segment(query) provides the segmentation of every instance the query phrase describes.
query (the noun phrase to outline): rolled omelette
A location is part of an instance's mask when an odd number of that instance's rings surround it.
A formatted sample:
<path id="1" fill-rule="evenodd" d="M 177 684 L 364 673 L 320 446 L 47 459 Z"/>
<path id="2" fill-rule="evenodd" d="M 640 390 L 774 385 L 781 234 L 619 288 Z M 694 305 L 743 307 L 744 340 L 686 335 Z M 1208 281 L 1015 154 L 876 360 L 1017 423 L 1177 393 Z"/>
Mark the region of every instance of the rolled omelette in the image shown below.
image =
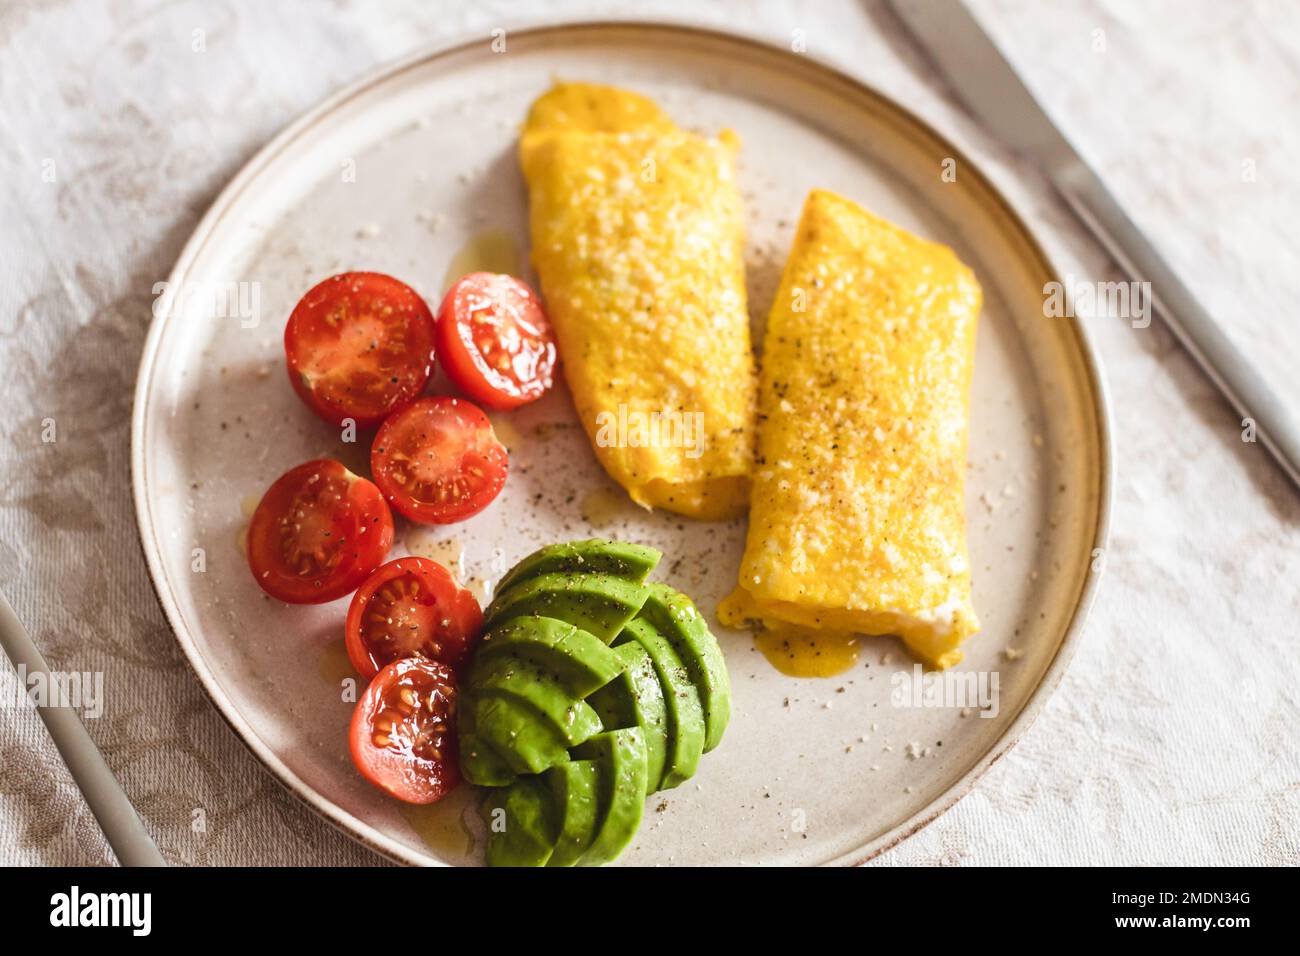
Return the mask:
<path id="1" fill-rule="evenodd" d="M 743 266 L 743 211 L 734 171 L 738 140 L 729 131 L 710 139 L 678 128 L 651 99 L 624 90 L 588 84 L 559 83 L 534 103 L 520 138 L 520 162 L 529 188 L 532 255 L 575 406 L 603 468 L 640 504 L 703 519 L 727 518 L 744 512 L 752 466 L 757 381 L 750 339 Z"/>
<path id="2" fill-rule="evenodd" d="M 943 669 L 961 660 L 960 644 L 979 628 L 973 605 L 964 513 L 964 491 L 970 390 L 977 319 L 983 295 L 974 275 L 948 248 L 920 239 L 832 193 L 818 190 L 808 196 L 767 327 L 760 380 L 758 444 L 748 534 L 736 591 L 719 606 L 719 620 L 731 627 L 785 624 L 870 635 L 897 634 L 926 663 Z"/>

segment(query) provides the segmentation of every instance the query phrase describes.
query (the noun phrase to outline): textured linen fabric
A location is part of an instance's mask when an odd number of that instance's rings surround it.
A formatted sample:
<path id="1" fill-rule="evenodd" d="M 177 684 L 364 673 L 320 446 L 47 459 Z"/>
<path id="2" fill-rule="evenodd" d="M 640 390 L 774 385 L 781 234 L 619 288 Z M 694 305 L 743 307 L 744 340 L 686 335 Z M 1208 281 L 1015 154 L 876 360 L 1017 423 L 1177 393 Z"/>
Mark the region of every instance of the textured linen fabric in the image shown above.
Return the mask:
<path id="1" fill-rule="evenodd" d="M 55 669 L 104 672 L 104 714 L 87 725 L 170 862 L 197 864 L 368 864 L 380 861 L 323 822 L 281 788 L 222 722 L 188 669 L 155 602 L 136 537 L 129 478 L 129 423 L 134 377 L 155 294 L 202 212 L 242 163 L 277 130 L 331 92 L 396 56 L 443 38 L 547 18 L 608 15 L 608 2 L 171 3 L 8 0 L 0 4 L 0 523 L 0 585 Z M 1092 320 L 1113 398 L 1117 461 L 1114 532 L 1101 593 L 1069 674 L 1030 732 L 952 811 L 875 862 L 879 864 L 1300 863 L 1300 654 L 1300 498 L 1257 446 L 1241 442 L 1241 423 L 1158 323 L 1140 331 L 1119 320 Z M 1050 109 L 1177 268 L 1278 388 L 1300 409 L 1300 336 L 1293 304 L 1300 299 L 1300 175 L 1300 7 L 1279 3 L 978 0 L 974 6 Z M 1120 276 L 1037 175 L 961 112 L 886 6 L 872 2 L 629 3 L 619 12 L 738 24 L 786 43 L 798 33 L 810 52 L 840 62 L 953 137 L 1018 204 L 1064 273 L 1103 281 Z M 33 711 L 0 709 L 0 864 L 111 864 L 112 855 Z M 12 699 L 18 678 L 0 663 L 0 690 Z"/>

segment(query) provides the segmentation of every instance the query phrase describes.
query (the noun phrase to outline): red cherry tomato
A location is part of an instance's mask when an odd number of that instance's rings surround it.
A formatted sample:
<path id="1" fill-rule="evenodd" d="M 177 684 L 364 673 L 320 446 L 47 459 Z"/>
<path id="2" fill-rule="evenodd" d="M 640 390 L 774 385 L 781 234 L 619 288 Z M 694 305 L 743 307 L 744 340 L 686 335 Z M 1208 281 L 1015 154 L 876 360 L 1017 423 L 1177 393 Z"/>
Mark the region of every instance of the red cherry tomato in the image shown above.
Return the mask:
<path id="1" fill-rule="evenodd" d="M 350 472 L 336 460 L 315 460 L 298 466 L 277 479 L 263 496 L 251 519 L 247 536 L 248 563 L 258 584 L 269 595 L 294 604 L 321 603 L 334 600 L 354 590 L 385 560 L 395 535 L 391 513 L 375 484 Z"/>
<path id="2" fill-rule="evenodd" d="M 350 417 L 361 427 L 373 426 L 420 394 L 432 371 L 434 322 L 428 306 L 414 290 L 394 278 L 376 273 L 356 272 L 337 275 L 322 281 L 303 296 L 291 314 L 285 332 L 284 342 L 290 382 L 303 401 L 325 420 L 337 426 Z"/>
<path id="3" fill-rule="evenodd" d="M 434 803 L 460 782 L 456 734 L 454 725 L 457 691 L 454 675 L 445 664 L 420 658 L 409 658 L 388 663 L 371 681 L 355 709 L 350 726 L 350 750 L 356 768 L 369 781 L 395 798 L 414 804 Z"/>
<path id="4" fill-rule="evenodd" d="M 392 661 L 407 658 L 423 658 L 438 661 L 454 669 L 463 662 L 482 627 L 482 611 L 473 594 L 459 585 L 445 566 L 423 557 L 405 557 L 389 562 L 374 572 L 359 588 L 351 601 L 346 622 L 346 647 L 352 665 L 362 677 L 369 678 Z"/>
<path id="5" fill-rule="evenodd" d="M 527 284 L 509 275 L 480 272 L 469 274 L 454 284 L 445 297 L 438 313 L 436 333 L 437 354 L 454 383 L 473 400 L 491 409 L 510 409 L 539 398 L 551 387 L 557 350 L 552 329 L 537 295 Z"/>
<path id="6" fill-rule="evenodd" d="M 420 523 L 443 524 L 465 519 L 484 509 L 499 494 L 508 473 L 508 455 L 483 411 L 465 400 L 443 396 L 422 399 L 389 417 L 378 431 L 371 451 L 371 466 L 375 482 L 391 506 L 409 519 Z"/>

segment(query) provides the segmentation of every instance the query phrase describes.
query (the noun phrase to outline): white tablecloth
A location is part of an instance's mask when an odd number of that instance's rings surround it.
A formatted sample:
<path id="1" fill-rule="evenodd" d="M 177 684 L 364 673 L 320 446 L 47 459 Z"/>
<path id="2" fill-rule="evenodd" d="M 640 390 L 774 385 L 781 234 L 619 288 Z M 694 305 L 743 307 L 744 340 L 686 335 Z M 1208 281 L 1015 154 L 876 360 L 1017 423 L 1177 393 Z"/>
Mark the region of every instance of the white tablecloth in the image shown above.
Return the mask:
<path id="1" fill-rule="evenodd" d="M 154 294 L 202 212 L 235 170 L 273 133 L 326 95 L 388 60 L 440 39 L 533 19 L 606 14 L 616 4 L 591 2 L 336 2 L 115 3 L 12 1 L 0 7 L 0 583 L 56 669 L 104 672 L 106 704 L 89 728 L 171 862 L 363 864 L 376 859 L 306 811 L 247 753 L 207 701 L 185 664 L 156 605 L 136 541 L 127 466 L 132 386 Z M 1300 863 L 1300 499 L 1258 447 L 1240 441 L 1241 424 L 1163 329 L 1102 320 L 1093 324 L 1113 394 L 1118 463 L 1113 540 L 1100 598 L 1068 677 L 1032 730 L 955 809 L 877 861 L 883 864 Z M 1284 3 L 978 0 L 977 9 L 1055 115 L 1189 282 L 1272 380 L 1300 409 L 1300 229 L 1300 5 Z M 879 2 L 683 2 L 626 4 L 619 12 L 670 15 L 761 30 L 784 42 L 801 29 L 811 53 L 835 59 L 942 128 L 978 159 L 1027 215 L 1064 272 L 1106 280 L 1118 274 L 1036 175 L 963 115 Z M 113 857 L 33 712 L 0 710 L 0 863 L 110 863 Z M 0 678 L 10 696 L 18 681 L 5 663 Z"/>

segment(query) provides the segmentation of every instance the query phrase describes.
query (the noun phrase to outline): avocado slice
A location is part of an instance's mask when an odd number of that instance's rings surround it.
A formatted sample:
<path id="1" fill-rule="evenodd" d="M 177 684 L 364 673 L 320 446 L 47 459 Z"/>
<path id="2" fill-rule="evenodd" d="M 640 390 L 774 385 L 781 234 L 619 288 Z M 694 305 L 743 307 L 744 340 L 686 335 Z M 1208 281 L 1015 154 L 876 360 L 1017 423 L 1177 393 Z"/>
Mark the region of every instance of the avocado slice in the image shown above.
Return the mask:
<path id="1" fill-rule="evenodd" d="M 508 620 L 525 616 L 542 616 L 570 622 L 608 643 L 640 610 L 649 593 L 646 587 L 611 575 L 572 573 L 541 574 L 513 585 L 497 595 L 489 607 L 485 617 L 485 627 L 490 629 Z"/>
<path id="2" fill-rule="evenodd" d="M 661 553 L 650 547 L 601 539 L 591 539 L 546 546 L 522 559 L 497 583 L 496 589 L 498 593 L 521 581 L 543 574 L 570 572 L 610 574 L 640 585 L 661 559 Z"/>
<path id="3" fill-rule="evenodd" d="M 634 837 L 641 821 L 646 795 L 646 751 L 640 728 L 634 727 L 604 732 L 592 738 L 577 749 L 577 756 L 594 760 L 598 767 L 598 794 L 599 806 L 595 836 L 590 846 L 578 861 L 581 866 L 596 866 L 611 862 L 624 850 Z"/>
<path id="4" fill-rule="evenodd" d="M 641 729 L 647 752 L 647 790 L 654 791 L 662 778 L 668 744 L 669 730 L 665 699 L 661 683 L 648 652 L 635 640 L 618 645 L 614 650 L 626 664 L 624 671 L 613 681 L 593 694 L 588 700 L 608 730 L 636 726 Z"/>
<path id="5" fill-rule="evenodd" d="M 552 768 L 545 773 L 544 778 L 551 791 L 554 803 L 559 813 L 558 835 L 553 853 L 547 863 L 549 867 L 575 866 L 591 845 L 596 833 L 599 805 L 599 772 L 597 762 L 592 760 L 576 760 Z"/>
<path id="6" fill-rule="evenodd" d="M 622 671 L 623 664 L 604 641 L 569 623 L 551 618 L 526 616 L 514 619 L 485 633 L 473 660 L 475 665 L 500 655 L 527 660 L 554 675 L 567 690 L 576 697 L 584 698 L 613 679 Z"/>
<path id="7" fill-rule="evenodd" d="M 652 584 L 640 616 L 648 621 L 670 642 L 687 669 L 700 697 L 706 727 L 704 752 L 712 751 L 720 742 L 730 717 L 731 692 L 728 673 L 722 653 L 703 616 L 688 597 L 665 584 Z"/>
<path id="8" fill-rule="evenodd" d="M 519 774 L 539 774 L 550 767 L 570 760 L 567 747 L 562 736 L 526 704 L 508 698 L 495 696 L 479 698 L 471 692 L 462 701 L 462 706 L 472 707 L 475 730 L 480 741 L 486 744 L 509 765 L 510 769 Z"/>
<path id="9" fill-rule="evenodd" d="M 686 667 L 668 639 L 664 637 L 643 617 L 629 623 L 617 640 L 617 645 L 634 641 L 647 651 L 661 685 L 666 706 L 667 742 L 663 774 L 657 783 L 652 782 L 648 788 L 649 792 L 673 788 L 693 776 L 696 771 L 703 749 L 705 730 L 703 709 L 699 694 Z"/>
<path id="10" fill-rule="evenodd" d="M 602 722 L 596 711 L 582 699 L 574 697 L 554 679 L 530 662 L 507 656 L 499 656 L 475 662 L 468 671 L 464 685 L 478 698 L 501 696 L 526 705 L 562 737 L 568 746 L 577 745 L 604 729 Z"/>
<path id="11" fill-rule="evenodd" d="M 538 867 L 546 865 L 552 854 L 558 833 L 558 817 L 550 791 L 537 777 L 523 777 L 507 788 L 494 790 L 484 810 L 488 833 L 485 862 L 491 867 Z"/>
<path id="12" fill-rule="evenodd" d="M 474 719 L 474 709 L 461 703 L 458 714 L 458 744 L 461 773 L 469 783 L 480 786 L 497 787 L 507 786 L 516 780 L 517 775 L 492 747 L 478 737 Z"/>

